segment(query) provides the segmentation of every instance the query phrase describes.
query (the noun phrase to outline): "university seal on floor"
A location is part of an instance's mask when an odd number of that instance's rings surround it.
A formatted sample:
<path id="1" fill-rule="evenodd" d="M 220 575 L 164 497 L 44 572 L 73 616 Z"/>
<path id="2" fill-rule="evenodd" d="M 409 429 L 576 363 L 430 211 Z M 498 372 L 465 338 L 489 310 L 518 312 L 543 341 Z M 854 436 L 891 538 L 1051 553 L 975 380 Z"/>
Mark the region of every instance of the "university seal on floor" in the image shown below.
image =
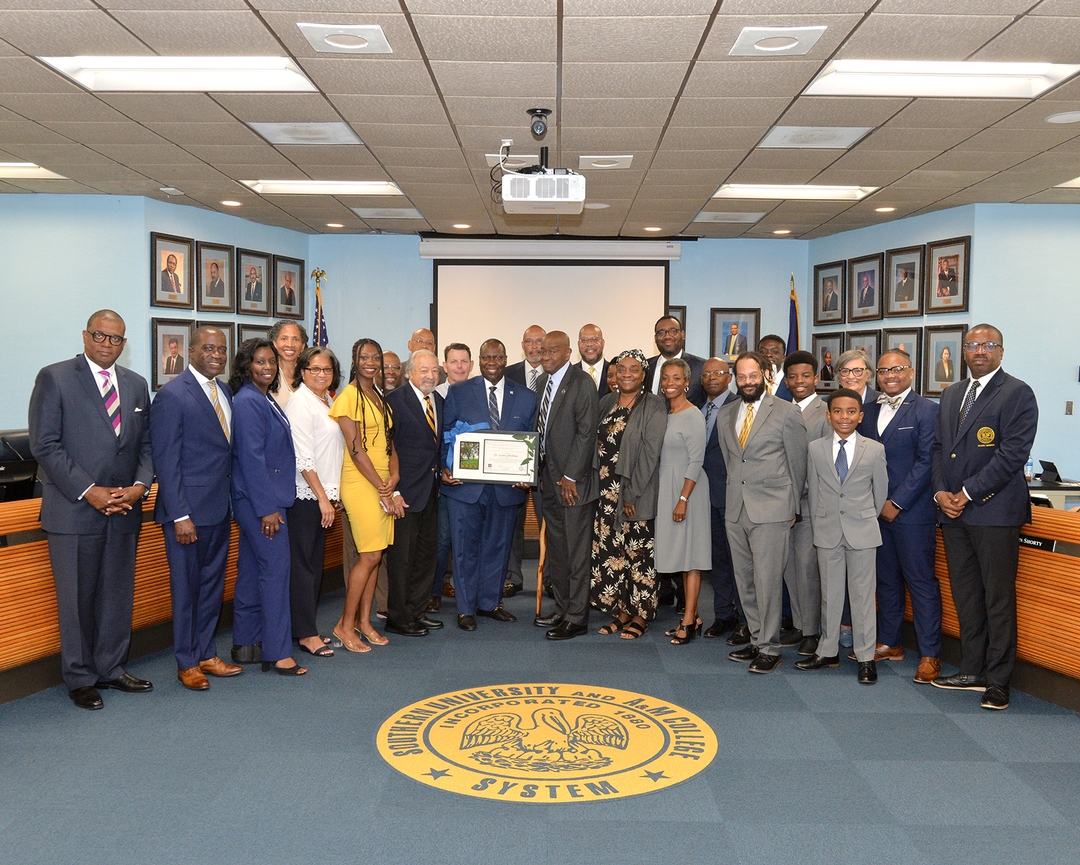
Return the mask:
<path id="1" fill-rule="evenodd" d="M 612 799 L 652 792 L 678 784 L 705 769 L 717 752 L 716 735 L 701 718 L 670 702 L 633 692 L 592 686 L 542 683 L 492 686 L 437 695 L 403 708 L 384 722 L 377 735 L 378 749 L 385 760 L 398 771 L 431 787 L 480 798 L 527 803 L 570 803 Z"/>

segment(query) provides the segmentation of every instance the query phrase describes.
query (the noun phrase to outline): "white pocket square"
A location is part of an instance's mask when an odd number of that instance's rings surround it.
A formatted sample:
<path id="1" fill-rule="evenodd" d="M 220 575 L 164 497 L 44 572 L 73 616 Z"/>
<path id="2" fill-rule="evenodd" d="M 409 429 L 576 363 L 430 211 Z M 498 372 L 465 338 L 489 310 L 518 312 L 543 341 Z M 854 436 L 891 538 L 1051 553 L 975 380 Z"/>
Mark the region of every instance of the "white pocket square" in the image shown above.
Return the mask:
<path id="1" fill-rule="evenodd" d="M 136 407 L 133 411 L 135 413 L 139 413 L 143 411 L 144 410 L 140 407 Z"/>

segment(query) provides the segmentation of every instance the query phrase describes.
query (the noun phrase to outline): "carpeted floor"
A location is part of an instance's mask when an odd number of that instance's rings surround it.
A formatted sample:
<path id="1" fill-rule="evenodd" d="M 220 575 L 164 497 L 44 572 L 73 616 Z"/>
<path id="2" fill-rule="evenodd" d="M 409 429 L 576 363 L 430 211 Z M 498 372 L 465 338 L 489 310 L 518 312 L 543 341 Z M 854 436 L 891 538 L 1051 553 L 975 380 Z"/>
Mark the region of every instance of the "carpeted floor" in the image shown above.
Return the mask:
<path id="1" fill-rule="evenodd" d="M 873 687 L 857 686 L 854 662 L 811 674 L 794 670 L 795 650 L 786 650 L 780 670 L 763 677 L 725 659 L 729 648 L 716 639 L 671 647 L 662 634 L 676 619 L 668 607 L 647 636 L 633 643 L 593 633 L 564 643 L 549 643 L 531 622 L 535 598 L 521 594 L 505 603 L 520 619 L 511 625 L 481 619 L 475 634 L 457 630 L 452 600 L 440 616 L 448 626 L 424 639 L 397 638 L 363 656 L 339 650 L 333 660 L 299 656 L 311 672 L 296 680 L 248 669 L 234 680 L 213 680 L 209 693 L 190 693 L 177 684 L 171 651 L 134 661 L 129 670 L 156 683 L 148 696 L 104 692 L 104 711 L 77 711 L 60 687 L 0 707 L 0 863 L 54 863 L 275 865 L 289 863 L 508 863 L 769 863 L 950 863 L 1076 863 L 1080 846 L 1080 716 L 1015 691 L 1005 713 L 982 710 L 977 695 L 912 684 L 915 661 L 879 664 L 880 683 Z M 706 770 L 681 786 L 634 798 L 569 805 L 532 806 L 474 799 L 425 787 L 388 767 L 374 748 L 375 732 L 390 712 L 416 700 L 463 687 L 539 681 L 591 684 L 636 691 L 675 702 L 705 718 L 720 740 L 718 756 Z M 323 599 L 319 625 L 329 634 L 343 597 L 336 592 Z M 221 654 L 227 657 L 231 634 L 218 635 Z"/>

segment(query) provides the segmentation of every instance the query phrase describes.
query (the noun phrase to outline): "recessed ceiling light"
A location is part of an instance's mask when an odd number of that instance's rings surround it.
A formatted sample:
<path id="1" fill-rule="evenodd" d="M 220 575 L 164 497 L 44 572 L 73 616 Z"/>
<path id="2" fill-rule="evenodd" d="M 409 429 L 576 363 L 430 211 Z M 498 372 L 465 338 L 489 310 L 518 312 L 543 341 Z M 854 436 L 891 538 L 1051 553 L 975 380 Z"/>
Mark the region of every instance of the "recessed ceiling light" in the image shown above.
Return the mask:
<path id="1" fill-rule="evenodd" d="M 363 219 L 424 219 L 423 215 L 415 208 L 351 208 L 356 215 Z"/>
<path id="2" fill-rule="evenodd" d="M 510 156 L 506 156 L 502 163 L 503 167 L 508 169 L 515 170 L 537 164 L 539 160 L 538 154 L 515 154 Z M 500 165 L 500 154 L 485 153 L 488 168 L 491 168 Z"/>
<path id="3" fill-rule="evenodd" d="M 663 230 L 661 227 L 652 226 L 648 226 L 643 229 L 649 232 L 659 232 Z"/>
<path id="4" fill-rule="evenodd" d="M 694 217 L 693 222 L 714 223 L 752 224 L 757 222 L 767 214 L 763 212 L 735 212 L 701 211 Z"/>
<path id="5" fill-rule="evenodd" d="M 234 200 L 224 200 L 220 201 L 221 205 L 232 208 L 242 206 L 241 202 Z"/>
<path id="6" fill-rule="evenodd" d="M 1080 111 L 1068 111 L 1050 115 L 1044 118 L 1045 122 L 1056 124 L 1068 124 L 1080 122 Z"/>
<path id="7" fill-rule="evenodd" d="M 159 188 L 159 191 L 169 196 L 180 196 L 184 195 L 183 191 L 173 186 L 163 186 Z"/>
<path id="8" fill-rule="evenodd" d="M 453 224 L 453 228 L 458 229 L 467 229 L 471 227 L 471 224 L 461 223 Z"/>
<path id="9" fill-rule="evenodd" d="M 772 232 L 774 235 L 778 235 L 783 236 L 791 234 L 791 231 L 786 229 L 779 229 Z"/>
<path id="10" fill-rule="evenodd" d="M 725 184 L 713 195 L 713 199 L 755 199 L 778 200 L 825 200 L 856 201 L 877 190 L 877 187 L 842 186 L 809 184 L 799 185 L 762 184 Z"/>
<path id="11" fill-rule="evenodd" d="M 730 56 L 760 56 L 805 55 L 812 49 L 827 28 L 826 26 L 809 26 L 807 27 L 744 27 L 729 53 Z"/>
<path id="12" fill-rule="evenodd" d="M 892 207 L 882 206 L 884 207 L 879 207 L 875 208 L 875 212 L 882 213 L 890 213 L 895 212 L 896 208 Z"/>
<path id="13" fill-rule="evenodd" d="M 802 95 L 834 96 L 978 97 L 985 98 L 1035 98 L 1051 87 L 1080 72 L 1080 65 L 1041 63 L 1002 63 L 994 62 L 835 60 L 829 62 L 805 89 Z"/>
<path id="14" fill-rule="evenodd" d="M 595 210 L 599 210 L 606 209 L 610 208 L 610 204 L 606 203 L 598 202 L 587 202 L 583 205 L 585 209 Z"/>
<path id="15" fill-rule="evenodd" d="M 108 56 L 44 57 L 37 58 L 90 91 L 201 92 L 311 92 L 317 89 L 294 61 L 286 57 L 206 57 Z"/>
<path id="16" fill-rule="evenodd" d="M 242 180 L 243 184 L 260 194 L 302 195 L 353 195 L 372 196 L 403 195 L 402 191 L 393 183 L 384 181 L 337 181 L 315 180 Z"/>
<path id="17" fill-rule="evenodd" d="M 380 25 L 335 25 L 308 23 L 297 23 L 297 26 L 315 51 L 324 53 L 377 54 L 393 53 L 384 33 Z"/>
<path id="18" fill-rule="evenodd" d="M 634 156 L 630 155 L 605 156 L 599 155 L 583 155 L 579 157 L 579 170 L 584 169 L 625 169 L 630 167 Z"/>
<path id="19" fill-rule="evenodd" d="M 823 149 L 847 149 L 851 147 L 871 131 L 874 127 L 829 127 L 797 126 L 777 126 L 772 128 L 758 146 L 760 148 Z"/>
<path id="20" fill-rule="evenodd" d="M 69 179 L 62 175 L 43 168 L 32 162 L 0 162 L 0 178 L 9 179 Z"/>
<path id="21" fill-rule="evenodd" d="M 348 124 L 341 122 L 288 122 L 276 123 L 248 122 L 247 125 L 268 142 L 277 145 L 361 145 L 362 141 Z"/>
<path id="22" fill-rule="evenodd" d="M 327 223 L 325 227 L 337 229 L 345 227 L 340 223 Z"/>

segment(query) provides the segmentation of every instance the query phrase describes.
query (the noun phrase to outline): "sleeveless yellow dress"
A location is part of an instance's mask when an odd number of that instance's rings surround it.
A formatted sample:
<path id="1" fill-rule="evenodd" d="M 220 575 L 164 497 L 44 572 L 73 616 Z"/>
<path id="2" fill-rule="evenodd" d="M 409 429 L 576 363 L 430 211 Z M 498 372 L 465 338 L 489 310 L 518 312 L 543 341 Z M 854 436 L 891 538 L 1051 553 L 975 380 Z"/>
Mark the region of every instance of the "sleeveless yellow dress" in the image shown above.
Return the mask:
<path id="1" fill-rule="evenodd" d="M 360 473 L 346 448 L 343 464 L 340 489 L 341 499 L 348 516 L 357 552 L 371 552 L 383 550 L 394 541 L 394 518 L 382 510 L 377 489 Z M 332 418 L 348 417 L 355 421 L 359 428 L 358 440 L 381 478 L 385 480 L 389 475 L 389 457 L 386 451 L 386 440 L 383 425 L 383 415 L 375 404 L 351 382 L 336 398 L 330 412 Z"/>

